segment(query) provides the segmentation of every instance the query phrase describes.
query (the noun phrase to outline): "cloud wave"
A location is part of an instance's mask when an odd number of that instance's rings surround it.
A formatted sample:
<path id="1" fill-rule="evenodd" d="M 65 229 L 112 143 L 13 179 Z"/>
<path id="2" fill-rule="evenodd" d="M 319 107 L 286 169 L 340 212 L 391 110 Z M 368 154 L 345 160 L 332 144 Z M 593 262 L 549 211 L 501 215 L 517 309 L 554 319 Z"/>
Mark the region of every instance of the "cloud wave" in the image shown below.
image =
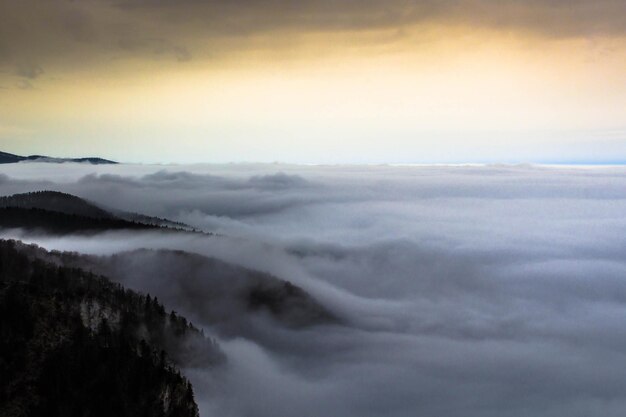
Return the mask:
<path id="1" fill-rule="evenodd" d="M 279 165 L 116 166 L 108 167 L 20 164 L 6 169 L 0 180 L 0 195 L 46 188 L 72 193 L 109 207 L 166 217 L 221 234 L 217 237 L 108 233 L 93 239 L 18 236 L 50 248 L 105 254 L 142 247 L 184 249 L 273 274 L 303 287 L 324 305 L 348 319 L 344 325 L 320 326 L 296 330 L 274 325 L 269 319 L 257 318 L 252 332 L 231 333 L 219 341 L 229 358 L 228 366 L 212 373 L 189 370 L 204 415 L 249 416 L 528 416 L 621 416 L 626 406 L 626 396 L 621 388 L 626 380 L 623 325 L 626 314 L 626 196 L 626 171 L 623 167 L 553 168 L 534 166 L 396 167 L 306 167 Z M 173 297 L 171 307 L 185 312 L 187 300 Z"/>

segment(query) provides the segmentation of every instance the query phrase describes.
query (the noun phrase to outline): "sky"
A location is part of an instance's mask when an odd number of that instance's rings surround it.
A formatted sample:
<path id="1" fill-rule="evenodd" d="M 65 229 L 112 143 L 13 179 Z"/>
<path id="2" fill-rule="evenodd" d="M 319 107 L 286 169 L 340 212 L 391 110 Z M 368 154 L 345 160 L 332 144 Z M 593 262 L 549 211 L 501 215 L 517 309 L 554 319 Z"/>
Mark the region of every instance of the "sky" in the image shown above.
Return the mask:
<path id="1" fill-rule="evenodd" d="M 622 163 L 626 158 L 626 3 L 621 0 L 411 0 L 305 0 L 301 1 L 269 0 L 85 0 L 0 0 L 0 151 L 57 156 L 99 156 L 127 162 L 155 163 L 236 162 L 240 161 L 336 164 L 505 162 L 568 163 Z"/>

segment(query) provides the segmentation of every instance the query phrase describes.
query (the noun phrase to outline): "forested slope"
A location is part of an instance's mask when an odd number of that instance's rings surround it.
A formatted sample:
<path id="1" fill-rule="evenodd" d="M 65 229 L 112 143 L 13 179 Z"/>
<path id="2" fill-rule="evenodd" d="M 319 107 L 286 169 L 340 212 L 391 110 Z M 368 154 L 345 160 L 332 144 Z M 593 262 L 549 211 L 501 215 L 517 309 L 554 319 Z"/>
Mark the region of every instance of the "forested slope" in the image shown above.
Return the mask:
<path id="1" fill-rule="evenodd" d="M 217 345 L 175 312 L 168 313 L 157 299 L 125 289 L 120 285 L 82 270 L 55 266 L 28 256 L 20 242 L 0 240 L 0 416 L 142 416 L 195 417 L 198 413 L 191 384 L 179 372 L 176 365 L 195 366 L 210 366 L 226 360 Z"/>

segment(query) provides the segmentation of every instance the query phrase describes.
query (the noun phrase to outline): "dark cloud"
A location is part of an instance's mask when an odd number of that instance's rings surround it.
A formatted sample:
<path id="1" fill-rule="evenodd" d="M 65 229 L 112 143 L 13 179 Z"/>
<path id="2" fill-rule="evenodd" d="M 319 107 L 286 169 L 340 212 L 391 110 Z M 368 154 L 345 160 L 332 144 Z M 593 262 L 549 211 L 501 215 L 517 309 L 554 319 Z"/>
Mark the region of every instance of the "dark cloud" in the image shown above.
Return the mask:
<path id="1" fill-rule="evenodd" d="M 25 60 L 35 60 L 45 66 L 50 62 L 60 65 L 69 61 L 76 65 L 102 65 L 114 57 L 137 57 L 154 60 L 155 51 L 179 61 L 188 61 L 193 56 L 203 57 L 256 47 L 249 37 L 258 35 L 266 39 L 262 48 L 297 41 L 297 37 L 284 36 L 290 34 L 375 30 L 380 29 L 406 33 L 414 25 L 422 23 L 436 23 L 532 32 L 549 37 L 623 36 L 626 30 L 623 17 L 626 13 L 626 4 L 620 0 L 603 0 L 591 2 L 584 0 L 534 0 L 523 2 L 515 0 L 494 1 L 438 0 L 391 1 L 357 0 L 344 1 L 314 0 L 296 2 L 283 0 L 249 1 L 150 1 L 144 0 L 115 2 L 104 0 L 88 2 L 23 0 L 19 2 L 0 0 L 0 64 Z M 161 39 L 162 45 L 155 45 L 154 39 Z M 374 42 L 371 37 L 362 42 Z"/>
<path id="2" fill-rule="evenodd" d="M 174 1 L 130 0 L 116 3 L 118 7 L 140 13 L 157 12 L 172 13 L 177 19 L 188 11 L 199 12 L 198 18 L 212 15 L 216 18 L 209 21 L 210 26 L 221 28 L 225 33 L 230 31 L 226 28 L 231 25 L 231 31 L 252 32 L 259 30 L 274 30 L 288 27 L 315 30 L 334 30 L 371 29 L 391 27 L 400 27 L 426 21 L 439 20 L 483 26 L 523 28 L 561 35 L 623 32 L 626 26 L 620 16 L 626 6 L 620 0 L 603 0 L 591 3 L 583 0 L 533 0 L 526 2 L 507 0 L 496 2 L 485 0 L 476 1 L 454 0 L 424 0 L 402 1 L 353 0 L 339 2 L 328 0 L 316 0 L 297 2 L 282 0 L 218 2 L 207 2 L 192 0 L 180 2 Z"/>
<path id="3" fill-rule="evenodd" d="M 176 57 L 177 61 L 182 62 L 190 61 L 192 58 L 191 54 L 186 47 L 174 46 L 171 48 L 171 53 Z"/>
<path id="4" fill-rule="evenodd" d="M 26 80 L 19 80 L 15 85 L 18 89 L 25 90 L 31 90 L 35 88 L 33 84 L 30 81 Z"/>
<path id="5" fill-rule="evenodd" d="M 17 68 L 15 74 L 19 76 L 19 77 L 23 77 L 28 79 L 33 80 L 37 78 L 44 73 L 44 70 L 38 65 L 31 63 L 21 63 Z"/>
<path id="6" fill-rule="evenodd" d="M 147 50 L 152 50 L 152 53 L 156 56 L 172 56 L 179 62 L 184 62 L 192 60 L 192 55 L 186 47 L 170 44 L 167 40 L 158 38 L 148 39 L 149 38 L 127 37 L 118 40 L 117 45 L 124 51 L 135 53 L 141 53 Z"/>

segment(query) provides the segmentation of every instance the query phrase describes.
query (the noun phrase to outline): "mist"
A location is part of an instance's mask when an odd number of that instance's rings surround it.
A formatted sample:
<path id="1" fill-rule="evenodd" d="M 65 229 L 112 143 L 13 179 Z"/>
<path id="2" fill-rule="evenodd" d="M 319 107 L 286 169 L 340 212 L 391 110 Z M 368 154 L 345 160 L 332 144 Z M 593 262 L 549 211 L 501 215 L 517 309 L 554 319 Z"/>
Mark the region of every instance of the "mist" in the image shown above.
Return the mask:
<path id="1" fill-rule="evenodd" d="M 182 222 L 208 234 L 148 231 L 100 233 L 94 236 L 55 236 L 16 230 L 2 230 L 2 238 L 15 238 L 53 250 L 72 251 L 104 257 L 144 248 L 183 250 L 294 283 L 339 318 L 339 322 L 290 328 L 267 314 L 251 314 L 226 302 L 219 310 L 225 319 L 215 320 L 216 312 L 205 305 L 216 287 L 204 281 L 212 279 L 203 269 L 187 270 L 173 258 L 170 268 L 150 269 L 150 255 L 138 257 L 134 265 L 124 264 L 112 278 L 131 288 L 156 295 L 166 306 L 186 315 L 218 341 L 227 358 L 227 365 L 210 370 L 188 369 L 202 416 L 529 416 L 621 416 L 626 405 L 626 367 L 624 321 L 626 314 L 626 168 L 620 167 L 470 166 L 378 166 L 206 165 L 176 166 L 49 164 L 21 163 L 1 168 L 0 195 L 47 189 L 67 192 L 89 200 L 104 208 L 136 212 Z M 221 277 L 221 285 L 235 279 Z"/>

